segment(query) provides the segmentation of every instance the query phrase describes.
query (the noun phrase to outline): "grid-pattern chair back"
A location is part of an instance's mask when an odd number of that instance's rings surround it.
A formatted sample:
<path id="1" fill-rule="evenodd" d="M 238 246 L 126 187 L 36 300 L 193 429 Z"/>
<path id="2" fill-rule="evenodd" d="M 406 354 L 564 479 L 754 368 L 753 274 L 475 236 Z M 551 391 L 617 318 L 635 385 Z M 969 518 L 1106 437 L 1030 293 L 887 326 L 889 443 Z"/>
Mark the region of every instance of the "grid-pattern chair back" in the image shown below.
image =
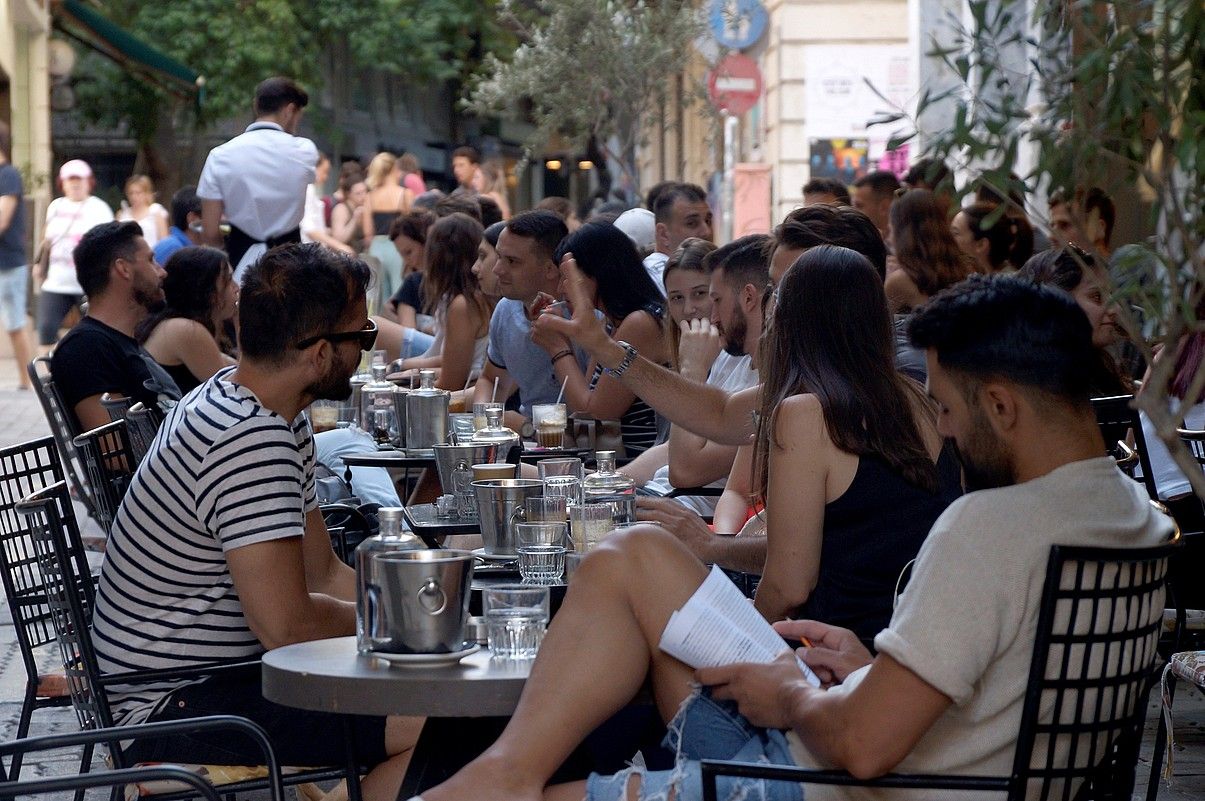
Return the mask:
<path id="1" fill-rule="evenodd" d="M 1163 613 L 1168 560 L 1176 544 L 1144 549 L 1113 549 L 1055 546 L 1051 549 L 1011 783 L 1010 798 L 1036 798 L 1067 801 L 1077 798 L 1130 798 L 1150 687 L 1153 680 Z"/>
<path id="2" fill-rule="evenodd" d="M 113 722 L 105 692 L 97 681 L 100 671 L 90 635 L 90 626 L 94 597 L 91 578 L 86 568 L 81 571 L 78 562 L 70 557 L 70 543 L 80 541 L 74 518 L 64 518 L 60 511 L 70 500 L 65 483 L 59 482 L 18 502 L 15 510 L 24 518 L 32 539 L 43 579 L 47 601 L 60 650 L 72 703 L 82 728 L 91 729 L 112 726 Z"/>
<path id="3" fill-rule="evenodd" d="M 1205 467 L 1205 430 L 1177 429 L 1178 435 L 1193 457 L 1204 469 Z"/>
<path id="4" fill-rule="evenodd" d="M 1140 480 L 1146 488 L 1150 498 L 1157 499 L 1158 495 L 1143 429 L 1138 411 L 1131 406 L 1134 396 L 1128 395 L 1095 398 L 1091 400 L 1103 438 L 1110 456 L 1118 457 L 1117 443 L 1126 441 L 1132 433 L 1142 475 Z"/>
<path id="5" fill-rule="evenodd" d="M 163 421 L 163 415 L 156 409 L 149 409 L 143 403 L 139 402 L 132 405 L 127 412 L 125 417 L 129 439 L 135 462 L 139 464 L 149 451 Z"/>
<path id="6" fill-rule="evenodd" d="M 73 443 L 79 455 L 84 468 L 84 474 L 90 486 L 95 505 L 96 518 L 106 532 L 110 531 L 118 508 L 129 484 L 135 463 L 131 449 L 125 420 L 117 420 L 75 437 Z"/>
<path id="7" fill-rule="evenodd" d="M 60 456 L 65 467 L 68 480 L 90 515 L 95 516 L 95 502 L 83 477 L 83 469 L 73 443 L 73 439 L 77 433 L 72 416 L 68 412 L 51 374 L 49 356 L 40 356 L 30 362 L 27 369 L 33 387 L 42 407 Z"/>
<path id="8" fill-rule="evenodd" d="M 109 393 L 103 393 L 100 399 L 100 403 L 108 415 L 111 422 L 123 419 L 125 419 L 127 412 L 134 402 L 132 398 L 116 395 Z"/>

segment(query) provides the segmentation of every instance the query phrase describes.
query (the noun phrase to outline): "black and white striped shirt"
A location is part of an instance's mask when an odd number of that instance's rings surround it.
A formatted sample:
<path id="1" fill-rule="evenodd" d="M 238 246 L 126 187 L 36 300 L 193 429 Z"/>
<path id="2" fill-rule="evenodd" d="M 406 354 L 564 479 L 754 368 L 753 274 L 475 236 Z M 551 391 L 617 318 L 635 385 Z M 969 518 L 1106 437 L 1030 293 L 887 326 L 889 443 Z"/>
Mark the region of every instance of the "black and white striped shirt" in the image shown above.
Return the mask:
<path id="1" fill-rule="evenodd" d="M 310 426 L 304 413 L 291 423 L 263 406 L 250 390 L 227 379 L 234 368 L 225 369 L 189 393 L 171 413 L 136 473 L 115 519 L 101 574 L 92 629 L 100 667 L 105 672 L 189 667 L 202 663 L 257 658 L 264 649 L 248 626 L 224 556 L 227 551 L 271 540 L 304 535 L 304 515 L 316 506 L 314 487 L 314 445 Z M 109 695 L 116 719 L 123 724 L 143 721 L 165 694 L 185 682 L 111 687 Z"/>

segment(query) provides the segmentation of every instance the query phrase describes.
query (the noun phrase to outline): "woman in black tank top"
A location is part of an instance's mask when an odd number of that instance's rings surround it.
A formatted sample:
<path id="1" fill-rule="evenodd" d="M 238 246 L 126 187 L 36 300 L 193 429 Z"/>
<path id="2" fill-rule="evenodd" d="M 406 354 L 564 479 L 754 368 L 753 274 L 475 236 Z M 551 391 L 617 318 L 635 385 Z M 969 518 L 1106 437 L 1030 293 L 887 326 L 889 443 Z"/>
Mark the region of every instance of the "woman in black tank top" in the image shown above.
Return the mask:
<path id="1" fill-rule="evenodd" d="M 776 291 L 761 350 L 763 385 L 754 454 L 754 488 L 766 505 L 767 555 L 755 605 L 770 620 L 803 616 L 852 629 L 863 639 L 870 639 L 888 622 L 900 573 L 915 556 L 935 519 L 962 490 L 955 455 L 941 451 L 935 411 L 919 384 L 895 370 L 891 321 L 880 275 L 863 256 L 848 249 L 824 246 L 808 250 L 786 273 Z"/>

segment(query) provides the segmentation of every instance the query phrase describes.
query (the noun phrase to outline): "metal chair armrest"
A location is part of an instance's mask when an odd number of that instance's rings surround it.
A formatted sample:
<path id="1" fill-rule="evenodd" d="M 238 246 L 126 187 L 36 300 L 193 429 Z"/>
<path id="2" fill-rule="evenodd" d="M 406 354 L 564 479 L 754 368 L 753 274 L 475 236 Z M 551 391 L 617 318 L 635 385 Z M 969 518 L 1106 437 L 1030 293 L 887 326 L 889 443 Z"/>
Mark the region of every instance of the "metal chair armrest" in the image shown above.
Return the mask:
<path id="1" fill-rule="evenodd" d="M 191 791 L 207 801 L 221 801 L 218 791 L 207 779 L 181 767 L 165 765 L 160 766 L 119 769 L 96 773 L 75 774 L 61 777 L 6 783 L 0 783 L 0 798 L 12 798 L 104 787 L 118 788 L 131 784 L 156 781 L 175 781 L 190 787 Z"/>
<path id="2" fill-rule="evenodd" d="M 269 769 L 269 785 L 272 801 L 283 801 L 283 787 L 279 761 L 264 729 L 248 719 L 231 715 L 220 715 L 173 721 L 156 722 L 41 736 L 0 743 L 0 756 L 84 745 L 220 730 L 234 730 L 244 734 L 256 742 L 264 756 L 264 763 Z M 153 770 L 148 769 L 125 769 L 99 774 L 90 774 L 43 781 L 51 782 L 81 779 L 85 776 L 112 777 L 122 773 L 121 784 L 154 777 L 143 775 L 135 779 L 130 771 Z M 177 769 L 170 769 L 170 773 L 157 778 L 178 779 L 177 772 L 201 781 L 208 789 L 213 786 L 199 776 Z M 0 785 L 0 798 L 20 794 L 12 791 L 17 785 Z M 102 782 L 95 785 L 69 785 L 58 789 L 67 789 L 83 786 L 101 786 Z M 217 795 L 202 792 L 212 801 L 217 801 Z M 40 792 L 54 791 L 55 787 L 48 787 Z M 198 786 L 194 781 L 186 780 L 190 784 Z"/>
<path id="3" fill-rule="evenodd" d="M 888 774 L 872 779 L 859 779 L 844 771 L 807 769 L 798 767 L 714 760 L 702 760 L 701 765 L 703 784 L 703 801 L 717 801 L 716 779 L 721 775 L 728 776 L 800 783 L 887 788 L 961 790 L 988 792 L 999 792 L 1008 790 L 1009 782 L 1005 777 L 960 776 L 916 774 Z"/>

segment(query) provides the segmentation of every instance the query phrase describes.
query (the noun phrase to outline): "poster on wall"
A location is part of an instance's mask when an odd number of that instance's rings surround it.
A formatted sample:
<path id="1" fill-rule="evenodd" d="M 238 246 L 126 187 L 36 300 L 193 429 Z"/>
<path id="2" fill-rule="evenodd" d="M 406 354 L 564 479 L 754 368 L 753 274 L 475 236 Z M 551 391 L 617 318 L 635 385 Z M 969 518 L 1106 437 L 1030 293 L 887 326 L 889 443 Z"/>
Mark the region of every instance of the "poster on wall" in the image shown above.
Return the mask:
<path id="1" fill-rule="evenodd" d="M 828 177 L 835 178 L 848 185 L 871 170 L 868 154 L 868 140 L 864 138 L 855 139 L 835 138 L 809 138 L 809 147 L 810 151 L 809 164 L 811 178 Z"/>
<path id="2" fill-rule="evenodd" d="M 876 169 L 885 155 L 888 140 L 905 122 L 867 128 L 867 123 L 882 112 L 903 110 L 914 112 L 916 90 L 911 65 L 910 48 L 906 45 L 811 45 L 805 49 L 805 122 L 810 141 L 823 143 L 841 140 L 863 142 L 867 170 Z M 899 153 L 887 155 L 883 168 L 898 171 L 901 166 Z M 816 150 L 812 150 L 812 177 L 832 174 L 817 172 Z M 823 170 L 826 159 L 822 157 L 819 166 Z M 827 157 L 827 149 L 820 155 Z"/>

